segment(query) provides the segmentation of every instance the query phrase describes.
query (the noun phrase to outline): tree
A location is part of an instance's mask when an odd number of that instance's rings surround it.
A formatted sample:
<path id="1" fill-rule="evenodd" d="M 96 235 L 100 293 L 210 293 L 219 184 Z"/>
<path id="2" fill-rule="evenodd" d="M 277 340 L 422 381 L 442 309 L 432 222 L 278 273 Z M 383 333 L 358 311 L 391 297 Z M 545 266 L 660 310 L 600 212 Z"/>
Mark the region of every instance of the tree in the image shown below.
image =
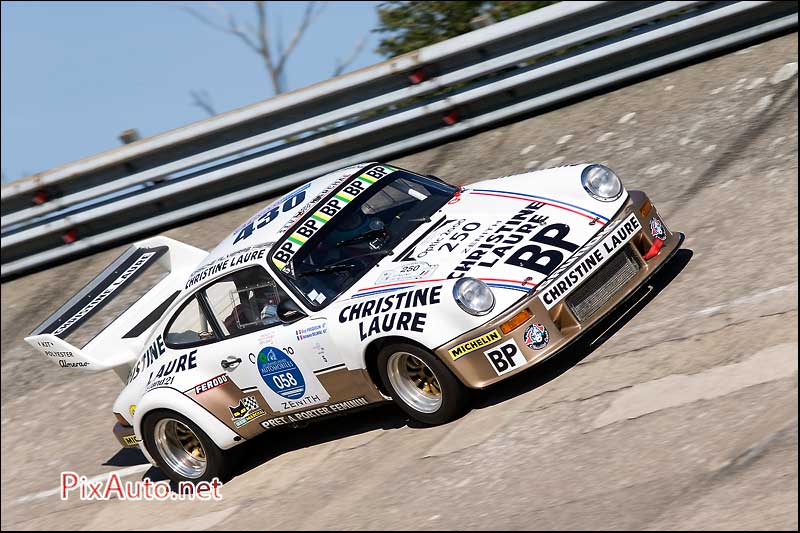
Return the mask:
<path id="1" fill-rule="evenodd" d="M 381 3 L 378 7 L 380 26 L 372 31 L 389 35 L 382 38 L 376 51 L 388 57 L 394 57 L 472 31 L 488 22 L 497 22 L 523 14 L 556 2 L 546 1 L 496 1 L 389 1 Z"/>
<path id="2" fill-rule="evenodd" d="M 217 12 L 217 17 L 212 17 L 193 6 L 182 5 L 178 7 L 213 29 L 235 36 L 251 50 L 259 56 L 266 70 L 272 90 L 275 95 L 286 92 L 285 72 L 289 58 L 313 22 L 323 12 L 326 2 L 307 1 L 301 21 L 288 41 L 284 41 L 281 33 L 282 25 L 278 19 L 277 30 L 273 36 L 267 10 L 267 1 L 254 1 L 256 24 L 246 23 L 243 27 L 232 13 L 217 2 L 207 2 L 208 6 Z M 352 53 L 343 61 L 337 59 L 333 72 L 333 77 L 341 74 L 358 56 L 366 43 L 366 35 L 357 44 Z M 195 106 L 199 107 L 211 115 L 216 114 L 210 96 L 206 91 L 190 91 Z"/>

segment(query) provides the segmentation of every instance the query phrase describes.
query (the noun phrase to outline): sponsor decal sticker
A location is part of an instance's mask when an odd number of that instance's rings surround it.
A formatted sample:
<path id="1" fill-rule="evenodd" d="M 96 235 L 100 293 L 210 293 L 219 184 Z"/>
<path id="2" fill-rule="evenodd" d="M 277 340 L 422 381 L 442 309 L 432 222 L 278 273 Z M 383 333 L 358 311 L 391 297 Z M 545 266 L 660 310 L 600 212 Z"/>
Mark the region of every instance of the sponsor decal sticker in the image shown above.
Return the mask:
<path id="1" fill-rule="evenodd" d="M 195 386 L 194 389 L 194 393 L 198 395 L 213 389 L 226 383 L 229 381 L 228 375 L 223 373 L 202 383 Z"/>
<path id="2" fill-rule="evenodd" d="M 492 367 L 498 375 L 502 375 L 515 369 L 516 368 L 525 364 L 526 360 L 513 339 L 499 345 L 492 349 L 484 352 Z"/>
<path id="3" fill-rule="evenodd" d="M 635 214 L 631 214 L 616 226 L 615 230 L 607 234 L 594 249 L 575 262 L 560 275 L 551 282 L 547 286 L 541 293 L 541 297 L 546 309 L 551 309 L 559 301 L 570 293 L 585 279 L 592 275 L 601 265 L 624 246 L 641 228 L 637 218 Z"/>
<path id="4" fill-rule="evenodd" d="M 502 337 L 499 331 L 495 329 L 485 334 L 460 344 L 452 348 L 448 351 L 452 359 L 456 360 L 465 355 L 474 351 L 483 346 L 500 340 Z"/>
<path id="5" fill-rule="evenodd" d="M 81 361 L 77 361 L 73 362 L 60 359 L 57 364 L 63 368 L 67 368 L 84 367 L 89 366 L 90 362 Z"/>
<path id="6" fill-rule="evenodd" d="M 239 403 L 235 406 L 229 406 L 229 408 L 234 425 L 238 428 L 243 426 L 255 419 L 266 414 L 254 396 L 248 396 L 241 399 Z"/>
<path id="7" fill-rule="evenodd" d="M 523 339 L 526 345 L 530 348 L 535 350 L 539 350 L 545 347 L 549 342 L 549 333 L 546 327 L 541 324 L 531 324 L 525 331 Z"/>
<path id="8" fill-rule="evenodd" d="M 428 306 L 441 303 L 441 284 L 440 286 L 421 288 L 364 301 L 343 307 L 339 315 L 339 322 L 344 323 L 360 319 L 358 326 L 360 339 L 362 341 L 375 334 L 383 332 L 404 331 L 424 332 L 427 316 L 426 312 L 406 311 L 408 309 Z"/>
<path id="9" fill-rule="evenodd" d="M 340 211 L 355 198 L 380 179 L 397 170 L 387 165 L 373 167 L 366 172 L 360 174 L 350 181 L 310 215 L 289 235 L 285 239 L 272 254 L 271 261 L 278 269 L 286 273 L 291 273 L 291 260 L 303 245 Z"/>
<path id="10" fill-rule="evenodd" d="M 343 412 L 354 408 L 368 405 L 369 402 L 363 396 L 356 398 L 330 404 L 330 405 L 277 417 L 261 422 L 262 427 L 266 429 L 299 422 L 316 418 L 327 415 Z"/>
<path id="11" fill-rule="evenodd" d="M 150 367 L 158 358 L 166 352 L 166 348 L 161 335 L 158 335 L 156 339 L 152 343 L 139 358 L 134 366 L 132 367 L 128 377 L 128 383 L 131 383 L 140 373 L 142 371 Z"/>
<path id="12" fill-rule="evenodd" d="M 268 243 L 237 250 L 217 259 L 211 263 L 203 266 L 191 274 L 185 286 L 185 290 L 213 275 L 220 273 L 230 268 L 248 263 L 261 261 L 265 256 L 267 249 L 271 244 Z"/>
<path id="13" fill-rule="evenodd" d="M 64 322 L 56 329 L 51 334 L 57 336 L 61 335 L 88 314 L 122 286 L 125 285 L 129 277 L 130 277 L 143 267 L 147 265 L 151 258 L 155 257 L 157 252 L 148 252 L 143 254 L 116 279 L 105 289 L 95 297 L 84 307 L 71 317 Z"/>
<path id="14" fill-rule="evenodd" d="M 666 233 L 663 224 L 658 217 L 654 217 L 650 219 L 650 230 L 653 237 L 662 240 L 666 240 Z"/>
<path id="15" fill-rule="evenodd" d="M 278 348 L 274 347 L 266 347 L 259 352 L 257 360 L 257 366 L 263 380 L 272 391 L 289 400 L 295 400 L 301 398 L 305 392 L 305 381 L 302 373 L 295 363 L 288 355 Z"/>
<path id="16" fill-rule="evenodd" d="M 313 337 L 327 333 L 327 323 L 323 323 L 304 328 L 298 329 L 294 332 L 298 341 L 301 341 Z"/>
<path id="17" fill-rule="evenodd" d="M 196 354 L 197 350 L 193 350 L 187 354 L 184 354 L 166 363 L 162 364 L 157 373 L 151 372 L 148 378 L 145 392 L 161 387 L 168 386 L 173 383 L 175 375 L 182 371 L 193 369 L 197 367 Z"/>
<path id="18" fill-rule="evenodd" d="M 137 444 L 137 440 L 135 435 L 125 435 L 127 436 L 123 436 L 123 442 L 127 445 L 132 446 L 136 446 Z"/>
<path id="19" fill-rule="evenodd" d="M 129 412 L 132 418 L 135 414 L 136 408 L 136 406 L 137 405 L 133 404 L 129 406 Z"/>
<path id="20" fill-rule="evenodd" d="M 75 357 L 73 353 L 69 351 L 53 351 L 45 350 L 45 355 L 56 358 L 70 358 Z"/>
<path id="21" fill-rule="evenodd" d="M 431 276 L 436 269 L 438 265 L 434 265 L 424 262 L 416 262 L 414 263 L 401 265 L 396 268 L 383 272 L 376 281 L 376 285 L 387 283 L 401 282 L 415 280 L 425 279 Z"/>

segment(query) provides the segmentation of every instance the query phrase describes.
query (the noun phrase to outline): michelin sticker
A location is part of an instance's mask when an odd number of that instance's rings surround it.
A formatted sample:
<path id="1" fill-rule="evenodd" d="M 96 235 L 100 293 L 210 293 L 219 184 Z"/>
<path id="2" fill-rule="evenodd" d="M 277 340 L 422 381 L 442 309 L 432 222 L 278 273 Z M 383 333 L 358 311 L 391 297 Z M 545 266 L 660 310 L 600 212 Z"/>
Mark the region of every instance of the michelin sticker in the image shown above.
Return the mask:
<path id="1" fill-rule="evenodd" d="M 325 402 L 329 399 L 329 395 L 311 370 L 304 367 L 301 358 L 295 361 L 285 351 L 275 347 L 268 346 L 262 349 L 258 354 L 256 362 L 259 373 L 267 387 L 264 391 L 264 396 L 271 409 L 275 412 L 281 412 Z"/>

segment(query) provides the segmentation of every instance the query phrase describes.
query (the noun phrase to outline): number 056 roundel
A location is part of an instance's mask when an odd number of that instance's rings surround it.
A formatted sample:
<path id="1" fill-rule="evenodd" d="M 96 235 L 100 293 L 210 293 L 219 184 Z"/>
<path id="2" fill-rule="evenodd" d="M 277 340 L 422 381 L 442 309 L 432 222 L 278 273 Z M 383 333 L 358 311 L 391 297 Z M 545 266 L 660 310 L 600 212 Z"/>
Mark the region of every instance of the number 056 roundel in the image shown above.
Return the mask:
<path id="1" fill-rule="evenodd" d="M 126 384 L 113 406 L 117 421 L 114 432 L 122 446 L 141 446 L 144 454 L 174 480 L 207 479 L 225 470 L 226 450 L 265 432 L 355 410 L 373 403 L 393 401 L 413 419 L 430 425 L 451 421 L 468 408 L 467 388 L 483 389 L 560 353 L 625 302 L 678 250 L 684 235 L 671 231 L 646 193 L 626 190 L 613 170 L 598 164 L 571 165 L 455 186 L 433 176 L 377 162 L 344 168 L 301 185 L 253 214 L 209 252 L 159 235 L 136 243 L 24 339 L 56 364 L 53 369 L 127 370 Z M 81 350 L 65 340 L 95 314 L 117 307 L 106 305 L 141 277 L 156 262 L 171 269 L 137 304 L 128 306 Z M 194 449 L 175 448 L 162 436 L 165 431 L 184 433 Z"/>

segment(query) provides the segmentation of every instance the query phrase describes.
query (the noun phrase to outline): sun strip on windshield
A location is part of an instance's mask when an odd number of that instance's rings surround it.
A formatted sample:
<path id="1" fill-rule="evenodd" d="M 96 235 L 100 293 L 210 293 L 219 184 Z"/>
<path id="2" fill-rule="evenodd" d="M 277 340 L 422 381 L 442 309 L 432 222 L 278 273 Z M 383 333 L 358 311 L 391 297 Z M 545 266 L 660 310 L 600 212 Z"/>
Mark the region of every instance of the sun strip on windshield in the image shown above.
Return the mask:
<path id="1" fill-rule="evenodd" d="M 273 264 L 284 273 L 291 275 L 291 260 L 304 244 L 340 211 L 373 184 L 397 170 L 396 168 L 386 165 L 380 165 L 369 168 L 366 172 L 361 173 L 343 186 L 328 200 L 303 221 L 274 251 L 271 259 Z"/>

